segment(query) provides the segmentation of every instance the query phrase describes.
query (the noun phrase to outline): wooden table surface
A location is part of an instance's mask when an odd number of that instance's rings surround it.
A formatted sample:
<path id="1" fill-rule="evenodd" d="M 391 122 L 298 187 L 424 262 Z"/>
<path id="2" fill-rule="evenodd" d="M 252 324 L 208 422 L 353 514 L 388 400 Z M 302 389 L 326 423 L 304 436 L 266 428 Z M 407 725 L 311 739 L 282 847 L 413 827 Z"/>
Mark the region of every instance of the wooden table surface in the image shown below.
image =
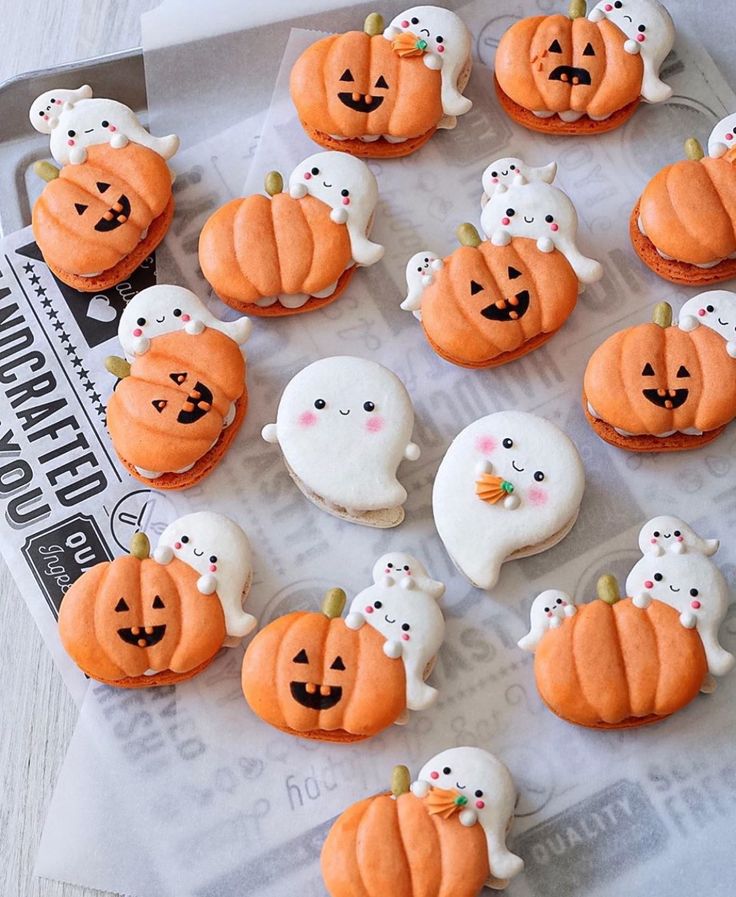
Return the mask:
<path id="1" fill-rule="evenodd" d="M 3 788 L 0 797 L 0 896 L 9 897 L 91 897 L 101 892 L 35 878 L 33 867 L 47 807 L 77 719 L 77 711 L 51 661 L 6 565 L 0 558 L 0 654 L 5 660 L 0 686 L 0 760 Z M 155 0 L 7 0 L 0 0 L 0 13 L 4 45 L 0 60 L 0 82 L 18 73 L 140 45 L 139 15 L 157 4 Z M 680 29 L 690 29 L 706 45 L 721 70 L 736 88 L 736 33 L 735 0 L 708 0 L 707 4 L 687 0 L 665 0 Z M 500 8 L 508 0 L 490 0 Z"/>

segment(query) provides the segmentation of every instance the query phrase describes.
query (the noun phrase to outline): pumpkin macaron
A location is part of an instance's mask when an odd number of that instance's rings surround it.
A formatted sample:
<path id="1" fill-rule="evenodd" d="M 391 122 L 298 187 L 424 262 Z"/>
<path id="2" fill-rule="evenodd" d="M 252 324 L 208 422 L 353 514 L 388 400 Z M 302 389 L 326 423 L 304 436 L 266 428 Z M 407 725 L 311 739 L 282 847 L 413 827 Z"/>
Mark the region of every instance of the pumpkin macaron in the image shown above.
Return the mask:
<path id="1" fill-rule="evenodd" d="M 675 30 L 669 13 L 658 0 L 600 0 L 588 14 L 586 0 L 570 0 L 568 14 L 537 15 L 519 20 L 508 29 L 499 42 L 495 59 L 495 86 L 501 106 L 511 118 L 531 130 L 566 135 L 596 134 L 619 127 L 633 115 L 641 100 L 652 103 L 663 102 L 671 96 L 673 90 L 659 79 L 659 69 L 674 44 Z"/>
<path id="2" fill-rule="evenodd" d="M 199 241 L 199 262 L 204 275 L 220 298 L 233 308 L 259 316 L 281 316 L 305 313 L 321 308 L 339 298 L 358 266 L 370 266 L 382 258 L 385 248 L 369 239 L 378 200 L 378 189 L 375 177 L 363 161 L 342 152 L 320 152 L 299 163 L 291 174 L 286 193 L 281 173 L 270 171 L 265 180 L 266 196 L 258 194 L 232 200 L 213 213 L 204 226 Z"/>
<path id="3" fill-rule="evenodd" d="M 718 140 L 712 141 L 717 156 L 706 156 L 699 142 L 693 137 L 684 142 L 686 158 L 664 167 L 647 184 L 632 212 L 629 227 L 630 237 L 635 250 L 643 263 L 661 277 L 674 283 L 701 287 L 718 283 L 736 276 L 736 228 L 733 211 L 736 206 L 736 148 L 727 150 Z"/>
<path id="4" fill-rule="evenodd" d="M 176 557 L 163 564 L 151 557 L 148 538 L 141 532 L 132 537 L 130 554 L 97 564 L 82 574 L 63 596 L 58 619 L 60 639 L 66 651 L 85 674 L 98 681 L 126 689 L 172 684 L 192 677 L 209 665 L 226 639 L 225 617 L 217 593 L 203 594 L 198 587 L 199 571 Z"/>
<path id="5" fill-rule="evenodd" d="M 345 591 L 332 589 L 326 593 L 321 612 L 296 611 L 275 619 L 259 631 L 245 652 L 242 669 L 242 686 L 245 699 L 255 714 L 277 729 L 304 738 L 335 742 L 355 742 L 370 737 L 405 717 L 407 688 L 404 664 L 399 656 L 390 657 L 384 650 L 385 636 L 370 624 L 351 629 L 341 615 L 346 602 Z"/>
<path id="6" fill-rule="evenodd" d="M 475 227 L 465 222 L 456 229 L 460 247 L 443 260 L 428 251 L 419 252 L 410 259 L 406 271 L 408 294 L 401 307 L 414 313 L 421 321 L 427 340 L 436 353 L 452 363 L 471 368 L 496 367 L 523 356 L 547 342 L 563 325 L 576 305 L 579 287 L 574 270 L 561 251 L 541 252 L 533 239 L 515 237 L 503 246 L 481 240 Z"/>
<path id="7" fill-rule="evenodd" d="M 159 489 L 182 489 L 192 486 L 212 471 L 234 438 L 244 418 L 247 406 L 246 364 L 238 343 L 220 330 L 205 326 L 200 332 L 188 332 L 185 328 L 153 337 L 147 350 L 129 362 L 114 355 L 105 361 L 108 371 L 119 378 L 107 405 L 107 424 L 113 445 L 124 466 L 136 478 Z"/>
<path id="8" fill-rule="evenodd" d="M 671 305 L 663 302 L 655 306 L 652 322 L 633 326 L 614 333 L 591 356 L 584 375 L 583 405 L 589 425 L 605 441 L 620 448 L 638 452 L 671 452 L 697 448 L 715 439 L 736 416 L 736 359 L 728 353 L 726 339 L 710 327 L 701 326 L 691 330 L 673 325 Z"/>
<path id="9" fill-rule="evenodd" d="M 380 158 L 407 156 L 427 142 L 437 129 L 455 128 L 457 117 L 469 111 L 473 103 L 462 94 L 470 74 L 472 63 L 472 40 L 469 30 L 454 12 L 437 6 L 417 6 L 400 13 L 385 28 L 383 18 L 377 13 L 370 14 L 365 21 L 364 30 L 331 35 L 319 40 L 305 50 L 295 63 L 290 76 L 290 91 L 301 123 L 309 137 L 322 146 L 360 156 Z"/>
<path id="10" fill-rule="evenodd" d="M 407 766 L 394 766 L 390 792 L 383 792 L 353 804 L 337 818 L 329 832 L 321 851 L 321 872 L 330 897 L 382 897 L 389 894 L 399 897 L 425 897 L 432 894 L 453 897 L 478 897 L 484 885 L 499 890 L 524 868 L 523 860 L 506 849 L 505 838 L 513 819 L 516 790 L 507 768 L 490 753 L 478 747 L 457 747 L 441 752 L 426 763 L 412 784 Z"/>
<path id="11" fill-rule="evenodd" d="M 121 148 L 114 148 L 107 143 L 87 147 L 84 163 L 68 163 L 59 169 L 47 162 L 36 163 L 35 170 L 47 183 L 32 209 L 32 224 L 34 236 L 46 263 L 57 278 L 81 292 L 97 292 L 111 287 L 130 276 L 164 238 L 173 217 L 174 209 L 170 171 L 164 159 L 157 152 L 132 142 Z"/>

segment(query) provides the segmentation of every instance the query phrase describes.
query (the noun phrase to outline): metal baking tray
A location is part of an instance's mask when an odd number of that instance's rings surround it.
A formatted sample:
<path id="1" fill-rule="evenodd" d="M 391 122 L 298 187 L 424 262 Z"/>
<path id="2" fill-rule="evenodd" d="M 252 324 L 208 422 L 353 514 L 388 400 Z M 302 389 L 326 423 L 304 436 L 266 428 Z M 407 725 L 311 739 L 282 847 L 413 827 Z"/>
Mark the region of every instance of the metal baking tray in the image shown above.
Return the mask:
<path id="1" fill-rule="evenodd" d="M 35 132 L 27 114 L 34 99 L 47 90 L 59 87 L 75 88 L 86 83 L 90 84 L 97 96 L 113 96 L 134 110 L 145 123 L 147 116 L 147 102 L 143 54 L 141 47 L 18 75 L 0 84 L 0 107 L 3 111 L 0 121 L 0 233 L 7 234 L 30 224 L 32 204 L 41 191 L 44 183 L 32 173 L 31 166 L 39 159 L 49 158 L 48 136 Z"/>

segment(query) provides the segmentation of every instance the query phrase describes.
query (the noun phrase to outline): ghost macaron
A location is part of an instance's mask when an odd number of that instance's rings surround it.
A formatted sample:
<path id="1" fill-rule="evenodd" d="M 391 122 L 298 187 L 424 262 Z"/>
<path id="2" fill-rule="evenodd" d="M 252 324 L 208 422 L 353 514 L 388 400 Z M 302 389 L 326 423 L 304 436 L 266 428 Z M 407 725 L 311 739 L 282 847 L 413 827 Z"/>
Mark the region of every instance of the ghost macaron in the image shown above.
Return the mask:
<path id="1" fill-rule="evenodd" d="M 278 172 L 270 172 L 265 179 L 266 196 L 257 194 L 233 200 L 216 210 L 205 224 L 199 239 L 199 260 L 203 273 L 217 294 L 225 303 L 242 312 L 264 317 L 300 314 L 323 308 L 340 296 L 358 267 L 373 265 L 382 258 L 385 248 L 369 239 L 379 198 L 376 178 L 364 162 L 343 152 L 320 152 L 310 156 L 297 165 L 289 178 L 286 191 L 283 178 Z"/>
<path id="2" fill-rule="evenodd" d="M 279 445 L 289 474 L 305 496 L 323 510 L 350 522 L 382 528 L 397 526 L 403 521 L 407 491 L 397 478 L 397 470 L 403 460 L 417 461 L 421 450 L 411 439 L 414 423 L 413 405 L 405 387 L 394 373 L 376 362 L 350 356 L 336 356 L 315 361 L 295 375 L 286 386 L 280 400 L 275 422 L 264 427 L 261 434 L 267 442 Z"/>
<path id="3" fill-rule="evenodd" d="M 553 547 L 569 533 L 577 519 L 585 484 L 584 468 L 578 451 L 567 435 L 549 421 L 522 411 L 502 411 L 480 418 L 461 431 L 448 448 L 436 474 L 432 497 L 435 525 L 449 555 L 459 570 L 478 588 L 489 590 L 496 585 L 504 562 L 537 554 Z"/>
<path id="4" fill-rule="evenodd" d="M 311 139 L 322 146 L 360 156 L 380 158 L 406 156 L 425 144 L 438 129 L 454 129 L 458 117 L 470 111 L 472 103 L 463 93 L 472 67 L 472 37 L 467 27 L 454 12 L 437 6 L 417 6 L 400 13 L 385 27 L 383 17 L 374 12 L 365 19 L 364 30 L 332 35 L 320 39 L 301 54 L 291 71 L 290 90 L 301 124 Z"/>
<path id="5" fill-rule="evenodd" d="M 516 21 L 501 38 L 495 55 L 495 87 L 502 109 L 515 121 L 534 131 L 565 135 L 597 134 L 619 127 L 633 115 L 640 102 L 662 103 L 672 95 L 672 89 L 660 79 L 660 68 L 675 43 L 675 29 L 669 13 L 658 0 L 601 0 L 588 12 L 586 0 L 570 0 L 567 14 L 536 15 Z"/>

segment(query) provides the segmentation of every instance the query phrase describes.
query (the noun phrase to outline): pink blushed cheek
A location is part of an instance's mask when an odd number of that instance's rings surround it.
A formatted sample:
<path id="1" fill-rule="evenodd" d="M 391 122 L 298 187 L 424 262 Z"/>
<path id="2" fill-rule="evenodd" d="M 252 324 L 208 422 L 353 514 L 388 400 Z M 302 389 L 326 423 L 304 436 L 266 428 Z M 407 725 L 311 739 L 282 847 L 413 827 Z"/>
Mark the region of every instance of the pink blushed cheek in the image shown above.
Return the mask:
<path id="1" fill-rule="evenodd" d="M 495 449 L 497 445 L 496 440 L 491 436 L 479 436 L 476 440 L 475 447 L 477 451 L 484 455 L 491 454 Z"/>
<path id="2" fill-rule="evenodd" d="M 548 494 L 546 490 L 537 487 L 533 487 L 528 490 L 527 497 L 531 505 L 538 507 L 544 506 L 547 502 L 548 498 Z"/>
<path id="3" fill-rule="evenodd" d="M 184 314 L 181 316 L 181 320 L 184 322 L 189 322 L 191 319 L 190 315 L 186 314 Z"/>
<path id="4" fill-rule="evenodd" d="M 403 635 L 402 633 L 402 638 L 404 641 L 408 641 L 410 640 L 410 636 L 408 634 L 404 633 Z"/>
<path id="5" fill-rule="evenodd" d="M 698 313 L 699 316 L 705 316 L 706 314 L 707 313 L 705 308 L 700 308 L 697 313 Z"/>
<path id="6" fill-rule="evenodd" d="M 300 427 L 307 428 L 313 426 L 317 423 L 317 417 L 312 411 L 306 411 L 299 415 L 298 419 L 298 423 Z"/>
<path id="7" fill-rule="evenodd" d="M 439 773 L 436 771 L 432 771 L 430 774 L 430 778 L 436 781 L 439 777 Z"/>
<path id="8" fill-rule="evenodd" d="M 475 803 L 476 808 L 478 809 L 482 809 L 486 806 L 485 805 L 484 801 L 478 799 Z"/>
<path id="9" fill-rule="evenodd" d="M 646 580 L 645 582 L 644 580 L 644 586 L 646 589 L 650 589 L 654 587 L 654 583 L 650 580 Z"/>
<path id="10" fill-rule="evenodd" d="M 217 567 L 215 564 L 211 564 L 209 567 L 209 571 L 213 573 L 217 571 Z"/>
<path id="11" fill-rule="evenodd" d="M 701 602 L 695 600 L 691 602 L 691 607 L 696 610 L 700 609 L 701 605 Z"/>
<path id="12" fill-rule="evenodd" d="M 728 133 L 725 135 L 726 139 L 726 140 L 731 141 L 734 139 L 734 134 L 732 133 Z"/>
<path id="13" fill-rule="evenodd" d="M 67 142 L 67 145 L 71 147 L 72 147 L 75 145 L 75 141 L 73 139 L 69 139 Z"/>
<path id="14" fill-rule="evenodd" d="M 684 541 L 684 537 L 681 535 L 675 538 L 677 542 L 682 542 Z"/>
<path id="15" fill-rule="evenodd" d="M 559 225 L 555 223 L 554 223 L 550 225 L 550 229 L 551 231 L 556 232 L 559 230 Z"/>
<path id="16" fill-rule="evenodd" d="M 132 332 L 133 337 L 138 337 L 142 336 L 143 332 L 141 328 L 135 328 Z"/>
<path id="17" fill-rule="evenodd" d="M 384 420 L 382 417 L 375 415 L 377 416 L 371 416 L 367 421 L 365 425 L 366 430 L 371 433 L 378 433 L 383 429 L 384 425 Z"/>
<path id="18" fill-rule="evenodd" d="M 177 542 L 174 543 L 174 548 L 177 550 L 181 549 L 181 543 L 177 541 Z"/>
<path id="19" fill-rule="evenodd" d="M 407 20 L 402 20 L 401 23 L 401 27 L 404 28 L 408 28 L 410 24 L 411 23 Z"/>
<path id="20" fill-rule="evenodd" d="M 367 614 L 371 614 L 374 612 L 374 608 L 371 606 L 366 606 L 365 609 L 365 613 Z"/>
<path id="21" fill-rule="evenodd" d="M 503 217 L 501 220 L 501 224 L 507 227 L 510 223 L 510 219 L 507 217 Z"/>
<path id="22" fill-rule="evenodd" d="M 441 54 L 442 53 L 444 53 L 445 49 L 445 47 L 441 45 L 437 47 L 437 52 Z"/>
<path id="23" fill-rule="evenodd" d="M 645 37 L 643 34 L 639 34 L 636 36 L 636 40 L 640 42 L 644 42 L 646 38 Z"/>
<path id="24" fill-rule="evenodd" d="M 342 204 L 344 205 L 348 205 L 350 204 L 350 200 L 349 197 L 344 197 L 342 200 Z"/>
<path id="25" fill-rule="evenodd" d="M 305 180 L 310 180 L 312 176 L 311 173 L 312 172 L 305 172 L 303 176 Z"/>
<path id="26" fill-rule="evenodd" d="M 654 537 L 653 536 L 650 540 L 650 543 L 653 544 L 657 544 L 657 539 Z"/>
<path id="27" fill-rule="evenodd" d="M 613 11 L 612 10 L 613 8 L 611 4 L 607 4 L 604 6 L 604 10 L 607 12 Z"/>
<path id="28" fill-rule="evenodd" d="M 499 183 L 499 178 L 497 177 L 493 177 L 491 180 L 492 183 Z"/>
<path id="29" fill-rule="evenodd" d="M 114 133 L 115 132 L 117 131 L 117 127 L 114 125 L 110 125 L 108 128 L 109 131 Z"/>

